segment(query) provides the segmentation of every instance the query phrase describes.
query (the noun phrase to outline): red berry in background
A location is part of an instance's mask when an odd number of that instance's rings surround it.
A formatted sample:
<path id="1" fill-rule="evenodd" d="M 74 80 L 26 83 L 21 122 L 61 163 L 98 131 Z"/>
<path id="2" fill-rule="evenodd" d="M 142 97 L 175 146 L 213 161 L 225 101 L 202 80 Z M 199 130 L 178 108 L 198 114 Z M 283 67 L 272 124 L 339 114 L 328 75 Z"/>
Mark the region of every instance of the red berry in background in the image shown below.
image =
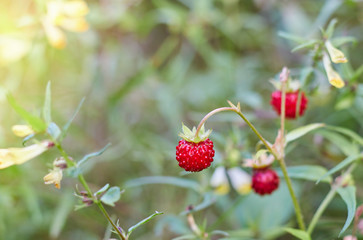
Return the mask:
<path id="1" fill-rule="evenodd" d="M 210 166 L 214 156 L 215 152 L 213 149 L 213 142 L 208 138 L 205 140 L 197 143 L 191 142 L 184 140 L 180 140 L 178 145 L 176 148 L 176 159 L 179 163 L 179 166 L 183 168 L 187 171 L 198 172 Z"/>
<path id="2" fill-rule="evenodd" d="M 298 100 L 299 92 L 300 91 L 296 91 L 292 92 L 287 92 L 286 94 L 285 107 L 285 117 L 288 118 L 292 119 L 296 118 L 296 108 Z M 273 107 L 276 112 L 280 115 L 281 114 L 281 110 L 282 92 L 280 91 L 274 91 L 271 96 L 271 99 L 270 103 Z M 307 106 L 308 100 L 305 95 L 302 91 L 300 105 L 299 116 L 303 115 L 305 111 Z"/>
<path id="3" fill-rule="evenodd" d="M 274 170 L 267 168 L 263 169 L 254 169 L 254 172 L 252 178 L 252 188 L 257 194 L 261 195 L 270 194 L 278 188 L 279 184 L 279 178 L 277 174 Z"/>

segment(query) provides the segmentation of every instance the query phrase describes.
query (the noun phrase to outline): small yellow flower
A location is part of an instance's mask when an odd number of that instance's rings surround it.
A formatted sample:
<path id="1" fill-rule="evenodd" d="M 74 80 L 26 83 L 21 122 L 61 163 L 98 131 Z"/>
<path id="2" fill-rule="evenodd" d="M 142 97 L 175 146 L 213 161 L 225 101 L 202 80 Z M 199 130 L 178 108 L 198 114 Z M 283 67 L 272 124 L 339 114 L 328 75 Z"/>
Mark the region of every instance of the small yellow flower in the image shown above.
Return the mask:
<path id="1" fill-rule="evenodd" d="M 330 84 L 337 88 L 341 88 L 345 86 L 345 82 L 342 79 L 340 75 L 334 70 L 332 66 L 329 58 L 325 52 L 323 59 L 323 62 L 325 70 L 327 74 L 328 79 Z"/>
<path id="2" fill-rule="evenodd" d="M 337 63 L 346 63 L 348 61 L 344 55 L 344 53 L 338 49 L 333 46 L 329 40 L 325 42 L 325 45 L 329 53 L 330 57 L 332 61 L 332 62 Z"/>
<path id="3" fill-rule="evenodd" d="M 62 170 L 59 168 L 55 168 L 49 172 L 43 179 L 45 184 L 54 184 L 56 188 L 60 189 L 61 185 L 61 181 L 63 176 Z"/>
<path id="4" fill-rule="evenodd" d="M 19 137 L 23 137 L 22 138 L 35 133 L 33 129 L 30 126 L 26 125 L 14 125 L 13 127 L 12 125 L 12 130 L 14 134 L 15 135 Z"/>
<path id="5" fill-rule="evenodd" d="M 89 11 L 87 4 L 83 1 L 77 0 L 72 1 L 49 1 L 47 4 L 47 13 L 43 20 L 43 24 L 45 31 L 47 37 L 50 44 L 54 47 L 60 49 L 65 48 L 67 41 L 66 37 L 64 33 L 59 27 L 69 31 L 76 32 L 83 32 L 89 30 L 89 25 L 84 17 Z"/>
<path id="6" fill-rule="evenodd" d="M 54 146 L 53 142 L 47 141 L 43 141 L 43 142 L 36 144 L 31 145 L 27 147 L 21 148 L 16 148 L 0 149 L 0 169 L 6 168 L 13 165 L 18 165 L 23 163 L 34 158 L 50 148 L 50 147 Z"/>

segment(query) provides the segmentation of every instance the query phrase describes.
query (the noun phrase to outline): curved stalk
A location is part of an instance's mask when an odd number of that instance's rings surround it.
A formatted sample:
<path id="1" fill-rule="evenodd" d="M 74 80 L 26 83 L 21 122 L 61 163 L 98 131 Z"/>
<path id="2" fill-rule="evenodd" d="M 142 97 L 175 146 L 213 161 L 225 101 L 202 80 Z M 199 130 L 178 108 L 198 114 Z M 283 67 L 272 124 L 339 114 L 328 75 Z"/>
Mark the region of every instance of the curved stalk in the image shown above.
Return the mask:
<path id="1" fill-rule="evenodd" d="M 300 229 L 305 230 L 305 225 L 303 221 L 303 218 L 301 209 L 296 196 L 292 187 L 292 183 L 287 173 L 286 165 L 284 159 L 278 156 L 276 152 L 272 147 L 263 137 L 254 126 L 244 115 L 238 107 L 232 106 L 234 107 L 225 107 L 216 109 L 210 112 L 203 118 L 199 124 L 196 133 L 197 135 L 199 131 L 208 118 L 217 113 L 224 111 L 232 111 L 236 113 L 240 116 L 256 135 L 275 158 L 277 160 L 280 162 L 280 165 L 284 175 L 294 207 L 298 224 L 299 224 Z M 284 118 L 283 116 L 282 122 L 284 122 Z M 282 127 L 284 127 L 284 124 L 282 124 Z"/>
<path id="2" fill-rule="evenodd" d="M 304 223 L 303 218 L 302 212 L 298 201 L 293 189 L 291 180 L 289 176 L 288 175 L 286 165 L 284 158 L 283 158 L 279 160 L 281 170 L 282 170 L 286 183 L 288 187 L 289 192 L 293 203 L 296 215 L 297 222 L 301 230 L 305 230 L 306 228 Z"/>
<path id="3" fill-rule="evenodd" d="M 209 118 L 213 115 L 219 112 L 226 111 L 234 111 L 235 109 L 231 107 L 221 107 L 223 108 L 219 108 L 214 110 L 210 112 L 206 115 L 203 118 L 200 122 L 197 128 L 196 133 L 195 135 L 198 136 L 198 134 L 201 128 L 207 120 Z"/>

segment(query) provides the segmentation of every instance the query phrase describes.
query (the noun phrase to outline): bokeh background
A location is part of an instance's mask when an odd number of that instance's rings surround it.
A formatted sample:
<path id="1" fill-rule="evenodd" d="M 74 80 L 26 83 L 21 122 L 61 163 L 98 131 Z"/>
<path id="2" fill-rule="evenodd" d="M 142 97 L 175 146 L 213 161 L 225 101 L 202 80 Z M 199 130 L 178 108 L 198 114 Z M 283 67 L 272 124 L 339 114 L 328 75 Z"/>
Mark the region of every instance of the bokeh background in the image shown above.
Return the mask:
<path id="1" fill-rule="evenodd" d="M 95 191 L 107 183 L 126 189 L 116 207 L 107 209 L 126 228 L 156 211 L 165 212 L 134 232 L 133 239 L 170 239 L 190 232 L 183 212 L 189 204 L 197 205 L 206 200 L 208 207 L 194 214 L 200 225 L 205 220 L 208 227 L 229 232 L 237 239 L 292 239 L 281 231 L 281 226 L 294 226 L 294 216 L 290 199 L 284 184 L 272 196 L 261 198 L 253 193 L 243 196 L 233 191 L 223 196 L 212 195 L 209 180 L 216 166 L 196 174 L 183 174 L 174 157 L 182 121 L 192 128 L 208 111 L 227 105 L 226 100 L 241 102 L 242 110 L 269 141 L 273 141 L 278 128 L 279 121 L 268 102 L 273 87 L 268 80 L 277 77 L 283 66 L 289 67 L 293 77 L 300 79 L 304 69 L 311 67 L 311 52 L 306 50 L 290 52 L 298 44 L 281 36 L 281 31 L 308 39 L 321 38 L 320 29 L 325 27 L 332 18 L 338 19 L 335 36 L 351 36 L 356 39 L 341 46 L 350 61 L 337 69 L 348 84 L 344 89 L 335 89 L 329 85 L 321 61 L 316 65 L 311 82 L 306 90 L 310 102 L 305 117 L 286 123 L 289 130 L 315 121 L 346 127 L 362 134 L 363 121 L 362 48 L 363 2 L 358 0 L 308 0 L 304 1 L 230 0 L 114 0 L 86 1 L 90 10 L 86 17 L 90 29 L 83 32 L 64 31 L 68 42 L 63 49 L 54 48 L 48 41 L 40 21 L 45 13 L 45 0 L 27 1 L 2 0 L 0 6 L 0 148 L 21 147 L 21 141 L 12 134 L 11 125 L 24 123 L 7 102 L 5 93 L 11 93 L 23 107 L 34 113 L 40 113 L 47 83 L 51 80 L 53 120 L 60 125 L 66 124 L 83 97 L 86 99 L 64 143 L 66 151 L 77 160 L 111 142 L 112 146 L 103 155 L 88 162 L 85 170 L 86 178 Z M 76 180 L 68 178 L 63 180 L 61 191 L 43 183 L 43 178 L 58 152 L 53 150 L 21 166 L 14 166 L 0 171 L 0 239 L 107 239 L 107 222 L 95 206 L 74 212 Z M 211 117 L 206 126 L 215 130 L 212 135 L 216 148 L 215 166 L 229 161 L 231 149 L 238 151 L 238 161 L 254 152 L 257 139 L 236 115 L 226 113 Z M 303 138 L 287 156 L 287 165 L 316 164 L 331 168 L 345 157 L 335 145 L 311 135 Z M 319 223 L 313 239 L 336 239 L 346 217 L 346 208 L 342 200 L 336 197 Z M 310 219 L 314 211 L 329 189 L 328 185 L 295 181 L 295 188 L 299 192 L 306 221 Z M 201 186 L 202 191 L 192 191 L 189 186 L 179 187 L 169 184 L 147 184 L 138 178 L 147 176 L 173 176 L 195 181 Z M 361 176 L 358 169 L 356 176 L 358 203 L 362 203 L 363 193 Z"/>

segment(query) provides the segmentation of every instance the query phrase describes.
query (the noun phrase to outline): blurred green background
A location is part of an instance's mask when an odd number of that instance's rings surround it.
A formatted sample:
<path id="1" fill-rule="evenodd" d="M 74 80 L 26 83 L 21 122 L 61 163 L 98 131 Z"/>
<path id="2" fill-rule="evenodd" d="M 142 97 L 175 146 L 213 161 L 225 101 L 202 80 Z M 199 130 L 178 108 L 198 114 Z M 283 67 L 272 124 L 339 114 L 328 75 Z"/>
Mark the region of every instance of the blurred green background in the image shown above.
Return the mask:
<path id="1" fill-rule="evenodd" d="M 209 180 L 216 166 L 199 173 L 184 175 L 175 160 L 175 148 L 182 121 L 192 128 L 208 111 L 227 105 L 226 100 L 241 101 L 242 110 L 269 141 L 273 141 L 280 122 L 268 103 L 273 88 L 269 80 L 277 76 L 283 66 L 289 67 L 293 77 L 299 79 L 306 68 L 311 66 L 312 53 L 306 50 L 290 52 L 298 44 L 279 36 L 279 32 L 287 32 L 307 39 L 320 38 L 320 28 L 324 28 L 333 17 L 339 20 L 334 35 L 355 37 L 356 41 L 341 46 L 350 62 L 338 67 L 338 71 L 348 83 L 344 89 L 335 89 L 329 85 L 321 62 L 317 63 L 311 82 L 306 90 L 310 102 L 305 116 L 287 124 L 287 130 L 313 122 L 320 122 L 347 127 L 361 134 L 363 130 L 362 44 L 363 2 L 350 0 L 307 0 L 303 1 L 241 0 L 113 0 L 87 1 L 90 10 L 86 18 L 90 26 L 88 31 L 81 33 L 66 32 L 67 45 L 62 51 L 49 45 L 39 20 L 44 12 L 44 0 L 1 0 L 0 7 L 0 148 L 21 147 L 21 141 L 11 134 L 11 125 L 24 123 L 7 102 L 6 93 L 11 92 L 19 103 L 33 113 L 40 113 L 47 81 L 51 81 L 53 120 L 60 125 L 65 124 L 83 97 L 87 97 L 64 143 L 65 150 L 77 161 L 88 153 L 100 149 L 110 141 L 113 145 L 101 156 L 87 163 L 86 178 L 95 191 L 107 183 L 126 189 L 116 207 L 107 209 L 126 228 L 156 211 L 165 212 L 134 232 L 133 239 L 170 239 L 189 232 L 185 215 L 180 215 L 189 204 L 198 205 L 210 192 Z M 0 170 L 0 239 L 102 239 L 108 224 L 96 207 L 72 211 L 77 199 L 73 196 L 76 181 L 69 178 L 63 179 L 61 191 L 43 183 L 43 178 L 58 152 L 53 150 L 25 164 Z M 230 239 L 293 239 L 283 233 L 279 227 L 294 224 L 294 213 L 284 183 L 272 196 L 262 198 L 252 193 L 247 196 L 240 196 L 235 192 L 222 196 L 213 196 L 215 203 L 194 215 L 199 224 L 207 218 L 207 226 L 232 233 Z M 212 135 L 216 148 L 215 165 L 228 161 L 230 149 L 237 149 L 240 154 L 239 160 L 254 153 L 257 139 L 238 117 L 227 113 L 212 117 L 205 127 L 215 129 Z M 345 157 L 341 151 L 327 141 L 311 144 L 315 136 L 311 135 L 303 138 L 287 156 L 287 165 L 318 164 L 330 169 Z M 329 206 L 312 239 L 336 239 L 346 217 L 346 208 L 342 200 L 338 198 Z M 300 194 L 306 222 L 310 219 L 314 211 L 329 189 L 329 185 L 300 182 L 295 182 L 296 189 Z M 194 180 L 203 187 L 200 192 L 165 184 L 154 184 L 131 187 L 130 181 L 145 176 L 171 176 Z M 362 177 L 356 174 L 358 204 L 363 201 Z M 24 16 L 35 20 L 34 25 L 18 27 Z"/>

